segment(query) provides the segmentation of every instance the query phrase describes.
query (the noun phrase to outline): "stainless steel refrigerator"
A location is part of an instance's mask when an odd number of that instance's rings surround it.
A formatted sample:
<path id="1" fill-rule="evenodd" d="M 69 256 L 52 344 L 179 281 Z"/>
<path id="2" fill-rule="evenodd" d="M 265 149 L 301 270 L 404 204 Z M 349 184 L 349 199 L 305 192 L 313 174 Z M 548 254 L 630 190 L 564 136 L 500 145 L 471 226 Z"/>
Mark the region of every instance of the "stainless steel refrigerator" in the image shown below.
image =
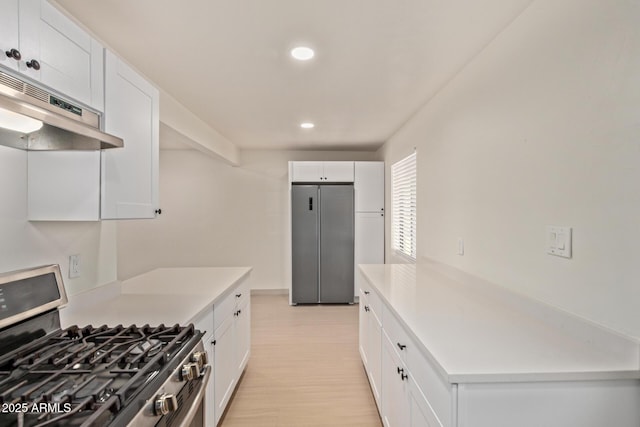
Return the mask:
<path id="1" fill-rule="evenodd" d="M 292 209 L 292 303 L 353 303 L 354 297 L 354 192 L 353 185 L 293 185 L 291 197 Z"/>

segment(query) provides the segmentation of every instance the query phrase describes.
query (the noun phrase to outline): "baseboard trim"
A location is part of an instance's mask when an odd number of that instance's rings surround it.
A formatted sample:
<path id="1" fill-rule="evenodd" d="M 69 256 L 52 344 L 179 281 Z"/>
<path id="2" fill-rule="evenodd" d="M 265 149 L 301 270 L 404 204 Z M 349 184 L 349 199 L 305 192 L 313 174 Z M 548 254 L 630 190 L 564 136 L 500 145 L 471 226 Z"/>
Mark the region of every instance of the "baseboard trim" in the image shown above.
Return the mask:
<path id="1" fill-rule="evenodd" d="M 288 295 L 289 293 L 288 289 L 281 288 L 283 289 L 251 289 L 251 295 Z"/>

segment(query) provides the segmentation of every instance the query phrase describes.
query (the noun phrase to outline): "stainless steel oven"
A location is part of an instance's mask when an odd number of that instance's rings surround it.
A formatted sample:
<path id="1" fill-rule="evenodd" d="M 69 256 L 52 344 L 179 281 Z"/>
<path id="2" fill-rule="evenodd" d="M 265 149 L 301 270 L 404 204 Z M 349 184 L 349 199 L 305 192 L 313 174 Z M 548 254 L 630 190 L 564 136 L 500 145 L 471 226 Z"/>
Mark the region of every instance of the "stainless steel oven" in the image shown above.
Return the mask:
<path id="1" fill-rule="evenodd" d="M 204 426 L 204 397 L 211 370 L 202 342 L 202 334 L 191 325 L 74 326 L 61 330 L 58 308 L 67 301 L 58 266 L 52 265 L 0 275 L 0 426 L 22 427 L 102 426 L 117 427 L 125 426 L 138 427 L 156 426 L 165 427 Z"/>

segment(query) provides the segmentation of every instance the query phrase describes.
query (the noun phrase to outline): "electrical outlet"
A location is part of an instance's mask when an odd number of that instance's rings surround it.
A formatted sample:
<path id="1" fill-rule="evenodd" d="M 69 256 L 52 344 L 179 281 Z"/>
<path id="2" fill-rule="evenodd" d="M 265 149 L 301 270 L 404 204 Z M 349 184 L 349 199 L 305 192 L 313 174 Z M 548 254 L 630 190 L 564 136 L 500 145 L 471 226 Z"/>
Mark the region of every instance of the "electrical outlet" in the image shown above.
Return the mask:
<path id="1" fill-rule="evenodd" d="M 554 226 L 547 226 L 547 253 L 553 255 L 568 258 L 572 257 L 572 227 Z"/>
<path id="2" fill-rule="evenodd" d="M 80 255 L 70 255 L 69 258 L 69 278 L 75 278 L 79 277 L 81 273 L 80 262 Z"/>

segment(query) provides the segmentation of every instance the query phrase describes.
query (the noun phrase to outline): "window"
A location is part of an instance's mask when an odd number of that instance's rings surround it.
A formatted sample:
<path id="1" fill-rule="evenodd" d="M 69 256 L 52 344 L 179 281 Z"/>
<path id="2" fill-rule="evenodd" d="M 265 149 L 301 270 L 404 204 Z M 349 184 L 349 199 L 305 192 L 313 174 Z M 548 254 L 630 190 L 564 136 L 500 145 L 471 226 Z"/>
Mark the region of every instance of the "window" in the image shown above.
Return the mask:
<path id="1" fill-rule="evenodd" d="M 392 181 L 391 185 L 392 201 L 392 248 L 398 253 L 415 261 L 416 257 L 416 195 L 417 191 L 416 170 L 416 152 L 392 165 L 391 169 Z"/>

